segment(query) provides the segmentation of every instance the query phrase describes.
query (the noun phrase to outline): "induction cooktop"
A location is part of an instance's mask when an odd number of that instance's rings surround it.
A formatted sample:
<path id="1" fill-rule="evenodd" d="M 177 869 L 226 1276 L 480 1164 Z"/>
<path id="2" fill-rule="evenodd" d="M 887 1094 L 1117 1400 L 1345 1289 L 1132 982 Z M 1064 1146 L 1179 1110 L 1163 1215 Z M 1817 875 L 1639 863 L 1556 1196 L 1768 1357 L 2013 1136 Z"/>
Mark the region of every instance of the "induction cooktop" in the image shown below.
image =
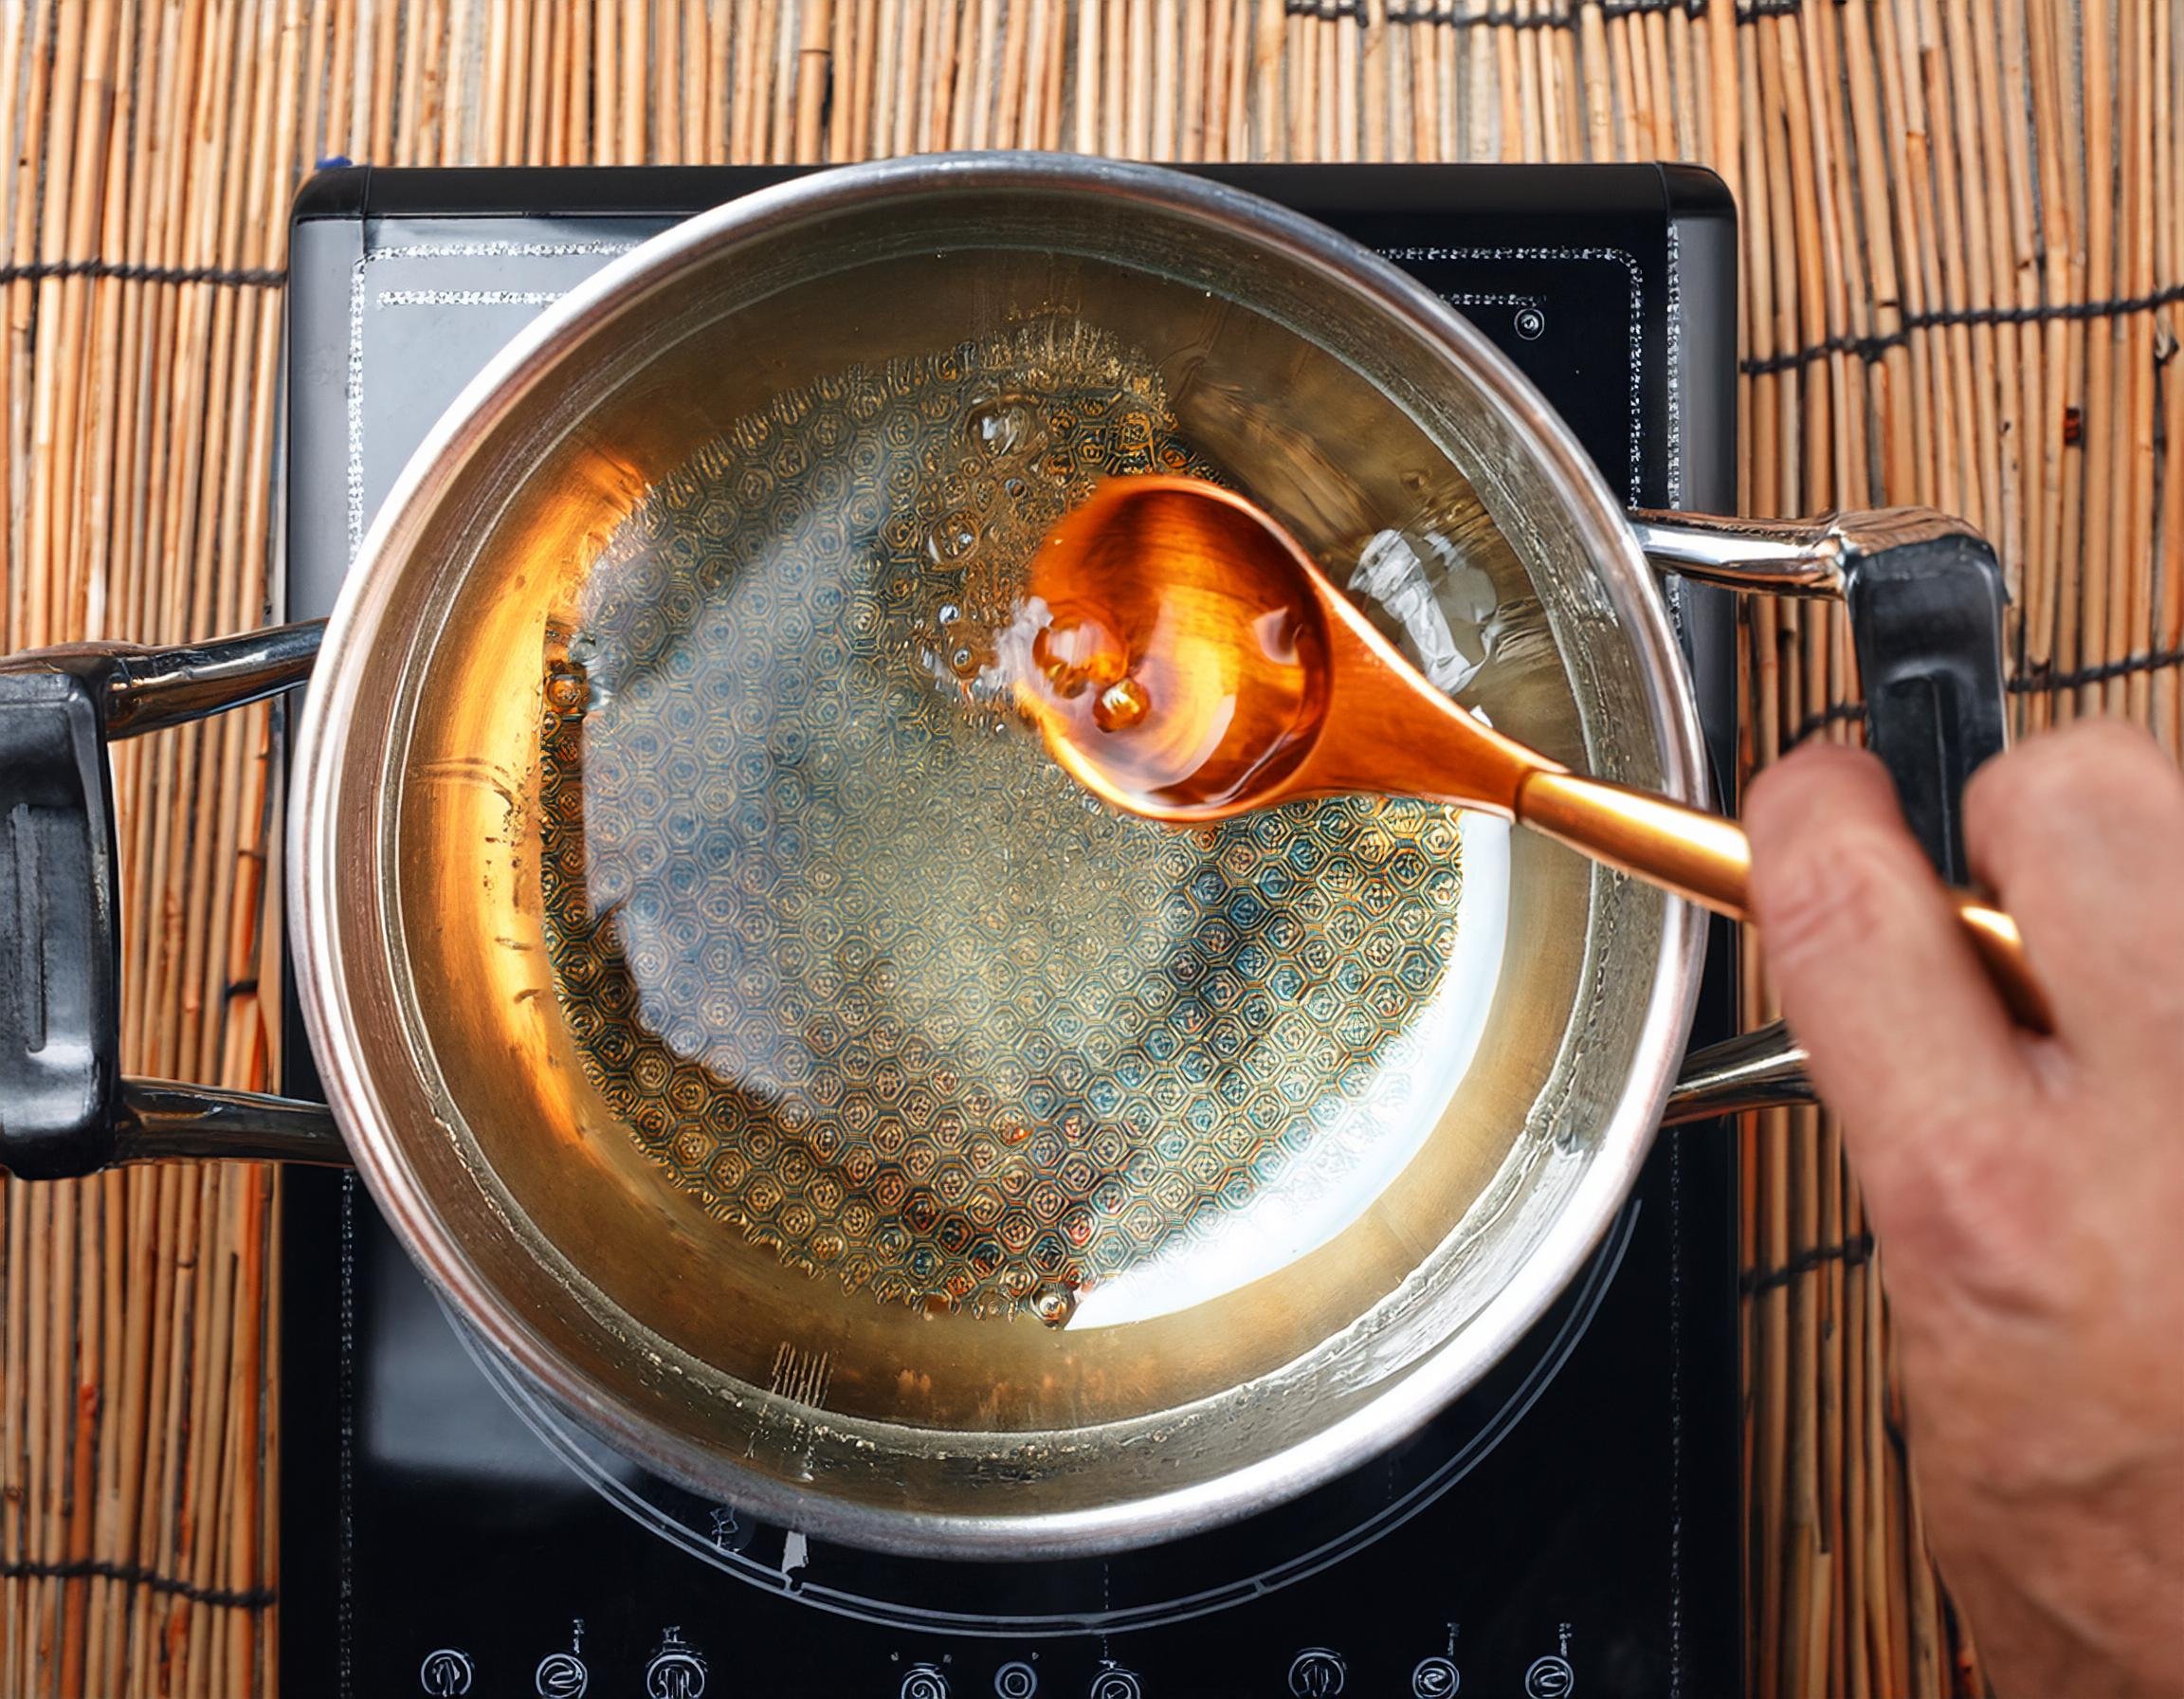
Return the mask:
<path id="1" fill-rule="evenodd" d="M 1495 1372 L 1412 1439 L 1303 1497 L 1226 1528 L 1105 1560 L 971 1563 L 883 1558 L 774 1525 L 647 1475 L 558 1416 L 464 1335 L 414 1270 L 354 1177 L 301 1170 L 285 1179 L 280 1635 L 284 1692 L 350 1695 L 841 1695 L 873 1699 L 1277 1699 L 1283 1695 L 1714 1695 L 1738 1688 L 1741 1621 L 1734 1142 L 1717 1124 L 1665 1131 L 1631 1200 L 1574 1288 Z M 1631 504 L 1725 508 L 1734 502 L 1735 213 L 1719 180 L 1693 167 L 1260 166 L 1206 172 L 1321 219 L 1395 262 L 1467 317 L 1536 382 Z M 499 347 L 573 283 L 681 218 L 790 174 L 780 168 L 384 171 L 336 163 L 308 181 L 294 206 L 288 362 L 287 616 L 327 612 L 377 502 L 437 415 Z M 1716 592 L 1670 587 L 1718 767 L 1725 773 L 1736 742 L 1733 614 Z M 1718 926 L 1698 1020 L 1701 1040 L 1731 1030 L 1735 950 Z M 291 1002 L 287 1089 L 316 1091 Z"/>

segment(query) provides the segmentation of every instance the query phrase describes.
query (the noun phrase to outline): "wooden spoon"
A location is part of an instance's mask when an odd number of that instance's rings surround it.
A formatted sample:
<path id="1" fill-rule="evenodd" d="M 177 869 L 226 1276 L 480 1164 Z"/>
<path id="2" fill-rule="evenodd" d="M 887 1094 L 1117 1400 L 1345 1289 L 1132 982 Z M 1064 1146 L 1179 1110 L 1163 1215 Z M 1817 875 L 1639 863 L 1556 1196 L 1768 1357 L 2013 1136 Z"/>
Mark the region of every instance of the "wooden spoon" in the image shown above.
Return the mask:
<path id="1" fill-rule="evenodd" d="M 1359 792 L 1446 802 L 1514 819 L 1591 856 L 1738 920 L 1748 919 L 1749 839 L 1735 822 L 1659 795 L 1579 775 L 1490 728 L 1425 681 L 1337 590 L 1282 526 L 1247 499 L 1197 479 L 1151 476 L 1109 480 L 1058 525 L 1034 557 L 1012 693 L 1059 765 L 1113 806 L 1162 822 L 1200 825 L 1299 798 Z M 1952 893 L 1969 938 L 2019 1022 L 2041 1032 L 2049 1026 L 2013 920 L 1965 892 Z"/>

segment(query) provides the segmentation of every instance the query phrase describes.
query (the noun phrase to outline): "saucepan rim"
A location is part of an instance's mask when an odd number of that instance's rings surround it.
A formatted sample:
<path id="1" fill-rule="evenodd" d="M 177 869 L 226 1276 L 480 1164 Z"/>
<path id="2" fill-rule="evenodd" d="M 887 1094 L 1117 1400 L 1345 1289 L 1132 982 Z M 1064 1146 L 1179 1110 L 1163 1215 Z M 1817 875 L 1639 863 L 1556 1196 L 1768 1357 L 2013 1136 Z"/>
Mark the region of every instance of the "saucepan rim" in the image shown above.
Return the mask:
<path id="1" fill-rule="evenodd" d="M 408 546 L 475 449 L 619 306 L 700 264 L 723 245 L 784 237 L 811 221 L 875 203 L 960 192 L 1087 195 L 1132 202 L 1266 249 L 1443 352 L 1536 454 L 1541 471 L 1564 495 L 1617 627 L 1637 652 L 1665 790 L 1690 802 L 1706 800 L 1706 771 L 1695 697 L 1657 586 L 1612 495 L 1568 428 L 1509 360 L 1447 305 L 1398 268 L 1315 221 L 1238 189 L 1157 167 L 1072 155 L 997 153 L 929 155 L 837 167 L 755 192 L 680 224 L 613 262 L 551 306 L 487 364 L 423 439 L 371 524 L 331 619 L 299 733 L 287 850 L 293 944 L 303 1019 L 330 1104 L 368 1189 L 415 1260 L 477 1337 L 575 1417 L 641 1465 L 814 1533 L 871 1548 L 932 1555 L 1066 1555 L 1108 1551 L 1213 1525 L 1328 1479 L 1423 1424 L 1517 1343 L 1579 1270 L 1630 1193 L 1688 1039 L 1704 934 L 1698 909 L 1665 897 L 1661 948 L 1650 980 L 1621 992 L 1646 1000 L 1631 1071 L 1608 1113 L 1590 1129 L 1588 1164 L 1549 1227 L 1502 1288 L 1424 1357 L 1347 1415 L 1267 1457 L 1165 1492 L 1075 1510 L 966 1515 L 851 1501 L 757 1475 L 722 1483 L 720 1461 L 664 1429 L 563 1358 L 484 1278 L 407 1160 L 372 1080 L 391 1064 L 361 1034 L 337 916 L 363 870 L 340 863 L 337 811 L 358 781 L 348 758 L 353 727 L 384 705 L 363 701 L 359 685 L 403 572 L 417 569 Z"/>

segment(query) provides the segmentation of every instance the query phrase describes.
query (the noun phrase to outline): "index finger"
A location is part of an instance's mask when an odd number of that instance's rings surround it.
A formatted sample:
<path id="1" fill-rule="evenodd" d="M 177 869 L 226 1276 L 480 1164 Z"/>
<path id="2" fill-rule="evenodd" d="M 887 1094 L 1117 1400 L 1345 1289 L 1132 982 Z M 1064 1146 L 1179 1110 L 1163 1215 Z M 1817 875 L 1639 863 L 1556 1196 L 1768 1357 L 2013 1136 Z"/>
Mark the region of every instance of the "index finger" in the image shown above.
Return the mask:
<path id="1" fill-rule="evenodd" d="M 1974 868 L 2015 916 L 2051 997 L 2061 1032 L 2073 1052 L 2112 1063 L 2174 1049 L 2184 1021 L 2184 882 L 2179 857 L 2184 841 L 2184 776 L 2143 730 L 2113 722 L 2083 721 L 2033 739 L 1980 769 L 1968 787 L 1964 806 L 1965 834 Z"/>
<path id="2" fill-rule="evenodd" d="M 1808 1049 L 1810 1072 L 1828 1102 L 1859 1127 L 1913 1129 L 1960 1118 L 1969 1105 L 2020 1102 L 2036 1086 L 2019 1036 L 1955 914 L 1946 891 L 1903 822 L 1892 784 L 1878 761 L 1861 751 L 1816 746 L 1794 754 L 1759 776 L 1744 810 L 1755 855 L 1750 892 L 1763 949 L 1790 1025 Z"/>

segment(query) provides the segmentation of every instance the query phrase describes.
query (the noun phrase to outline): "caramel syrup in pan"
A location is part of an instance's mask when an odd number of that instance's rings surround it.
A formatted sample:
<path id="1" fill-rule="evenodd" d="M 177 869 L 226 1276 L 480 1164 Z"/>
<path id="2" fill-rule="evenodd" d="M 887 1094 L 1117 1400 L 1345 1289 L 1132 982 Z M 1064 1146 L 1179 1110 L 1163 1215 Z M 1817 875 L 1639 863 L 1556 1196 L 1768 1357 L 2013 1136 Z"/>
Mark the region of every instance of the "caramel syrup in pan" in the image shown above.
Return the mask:
<path id="1" fill-rule="evenodd" d="M 1447 1090 L 1451 1023 L 1470 1019 L 1446 981 L 1463 886 L 1457 819 L 1444 808 L 1341 797 L 1182 833 L 1103 811 L 1050 762 L 1010 706 L 1011 621 L 1057 693 L 1106 734 L 1125 733 L 1191 677 L 1126 668 L 1114 637 L 1066 610 L 1031 636 L 1021 621 L 1025 567 L 1045 532 L 1105 476 L 1159 470 L 1228 476 L 1178 434 L 1153 362 L 1113 338 L 1059 316 L 920 359 L 842 372 L 735 424 L 642 501 L 591 573 L 573 620 L 549 635 L 542 729 L 543 896 L 558 1000 L 591 1081 L 648 1155 L 711 1213 L 812 1276 L 926 1310 L 1086 1325 L 1188 1306 L 1311 1249 L 1391 1178 Z"/>

